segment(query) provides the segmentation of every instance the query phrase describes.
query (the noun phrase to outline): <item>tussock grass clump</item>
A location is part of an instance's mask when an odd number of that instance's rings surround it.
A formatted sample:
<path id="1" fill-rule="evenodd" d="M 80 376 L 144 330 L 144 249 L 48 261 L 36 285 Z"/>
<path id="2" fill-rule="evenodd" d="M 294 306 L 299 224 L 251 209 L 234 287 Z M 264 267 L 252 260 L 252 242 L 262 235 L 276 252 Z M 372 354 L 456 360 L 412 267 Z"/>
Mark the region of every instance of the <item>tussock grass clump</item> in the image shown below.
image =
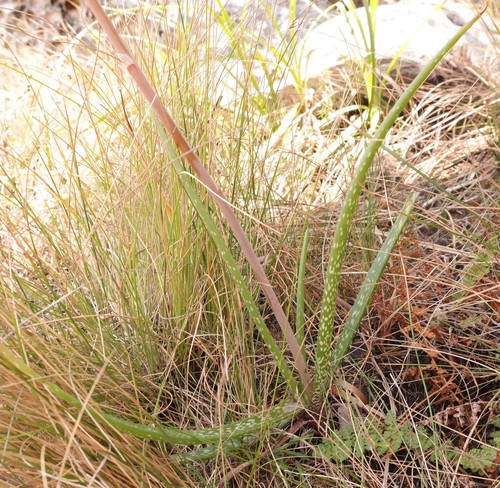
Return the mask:
<path id="1" fill-rule="evenodd" d="M 89 25 L 45 68 L 36 56 L 24 57 L 14 47 L 1 66 L 3 90 L 7 90 L 0 173 L 0 479 L 8 486 L 456 486 L 489 484 L 498 474 L 498 241 L 498 88 L 493 81 L 447 60 L 424 82 L 445 51 L 415 80 L 377 78 L 368 66 L 345 66 L 329 79 L 295 88 L 294 98 L 280 91 L 275 77 L 294 70 L 295 37 L 273 25 L 273 45 L 249 32 L 251 9 L 237 23 L 223 7 L 146 4 L 127 10 L 109 10 L 134 58 L 111 32 L 114 52 L 95 23 Z M 135 85 L 128 74 L 146 78 Z M 364 84 L 368 78 L 377 83 L 368 90 Z M 290 1 L 293 27 L 295 7 Z"/>

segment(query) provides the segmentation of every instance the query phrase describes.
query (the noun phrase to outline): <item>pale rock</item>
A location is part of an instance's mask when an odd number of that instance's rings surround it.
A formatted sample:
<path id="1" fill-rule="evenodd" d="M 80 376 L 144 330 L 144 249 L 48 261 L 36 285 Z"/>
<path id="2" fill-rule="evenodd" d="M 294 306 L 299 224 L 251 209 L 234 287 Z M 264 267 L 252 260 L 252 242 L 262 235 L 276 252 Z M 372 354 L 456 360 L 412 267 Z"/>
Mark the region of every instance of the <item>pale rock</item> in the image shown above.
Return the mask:
<path id="1" fill-rule="evenodd" d="M 398 56 L 398 70 L 411 69 L 410 76 L 414 76 L 461 27 L 474 17 L 474 11 L 462 3 L 454 2 L 422 1 L 424 2 L 407 1 L 379 6 L 375 12 L 375 53 L 379 69 L 386 70 L 390 62 Z M 359 8 L 354 11 L 340 14 L 310 30 L 305 36 L 298 51 L 300 72 L 303 80 L 314 78 L 326 70 L 343 65 L 349 61 L 358 61 L 366 58 L 370 50 L 367 14 L 365 8 Z M 500 72 L 498 52 L 500 37 L 493 27 L 487 25 L 487 16 L 483 16 L 462 38 L 454 50 L 460 49 L 462 59 L 470 59 L 473 65 L 494 80 Z"/>

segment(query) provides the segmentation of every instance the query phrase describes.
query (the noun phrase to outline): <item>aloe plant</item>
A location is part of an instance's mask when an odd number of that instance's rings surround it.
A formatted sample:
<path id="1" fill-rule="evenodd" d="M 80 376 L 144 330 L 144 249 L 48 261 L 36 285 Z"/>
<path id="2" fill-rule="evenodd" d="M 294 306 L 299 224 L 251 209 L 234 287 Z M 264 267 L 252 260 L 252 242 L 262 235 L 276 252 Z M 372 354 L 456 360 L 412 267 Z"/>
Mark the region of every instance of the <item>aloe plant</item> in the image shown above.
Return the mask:
<path id="1" fill-rule="evenodd" d="M 73 407 L 81 409 L 95 421 L 107 424 L 121 432 L 143 439 L 160 441 L 176 445 L 192 445 L 205 444 L 210 446 L 199 453 L 200 459 L 215 455 L 221 444 L 231 450 L 254 440 L 258 433 L 273 426 L 282 425 L 308 408 L 318 408 L 323 402 L 336 372 L 347 353 L 390 255 L 411 213 L 415 199 L 413 193 L 408 197 L 366 276 L 335 347 L 331 350 L 339 282 L 351 225 L 369 169 L 387 134 L 410 99 L 445 55 L 480 16 L 481 11 L 441 49 L 404 92 L 370 139 L 364 152 L 357 163 L 352 180 L 346 194 L 332 240 L 321 306 L 321 314 L 314 358 L 314 376 L 309 369 L 304 348 L 304 312 L 301 304 L 306 254 L 304 249 L 299 280 L 297 322 L 295 332 L 289 322 L 263 267 L 230 205 L 163 104 L 125 44 L 96 0 L 88 0 L 88 4 L 110 40 L 118 56 L 142 92 L 158 121 L 158 129 L 173 164 L 173 168 L 183 188 L 217 248 L 257 329 L 269 350 L 288 388 L 288 399 L 259 414 L 240 421 L 205 429 L 185 430 L 159 424 L 153 426 L 124 420 L 105 411 L 105 407 L 98 409 L 90 406 L 39 374 L 20 357 L 4 345 L 0 345 L 0 361 L 14 371 L 30 385 L 41 385 L 53 395 Z M 243 275 L 207 205 L 199 195 L 192 177 L 186 172 L 177 155 L 185 159 L 217 205 L 237 240 L 280 326 L 298 378 L 288 364 L 283 348 L 277 343 L 268 329 Z"/>

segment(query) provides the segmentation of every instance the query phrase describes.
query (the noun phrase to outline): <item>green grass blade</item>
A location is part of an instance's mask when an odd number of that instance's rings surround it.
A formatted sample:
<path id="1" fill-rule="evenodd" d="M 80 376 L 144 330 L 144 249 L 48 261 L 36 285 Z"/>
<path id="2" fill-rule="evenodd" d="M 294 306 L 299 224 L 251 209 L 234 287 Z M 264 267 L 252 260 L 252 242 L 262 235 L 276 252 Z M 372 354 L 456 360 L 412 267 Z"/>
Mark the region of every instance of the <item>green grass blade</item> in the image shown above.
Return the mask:
<path id="1" fill-rule="evenodd" d="M 401 212 L 386 238 L 373 263 L 366 275 L 360 290 L 353 306 L 349 313 L 341 335 L 338 340 L 330 359 L 330 374 L 334 375 L 347 352 L 358 329 L 365 311 L 371 299 L 392 251 L 404 229 L 414 205 L 417 195 L 413 192 L 406 200 Z"/>
<path id="2" fill-rule="evenodd" d="M 309 243 L 309 228 L 306 228 L 302 247 L 298 271 L 297 286 L 296 309 L 296 335 L 297 341 L 302 349 L 303 354 L 305 354 L 304 345 L 304 339 L 305 335 L 304 331 L 305 319 L 304 303 L 305 299 L 305 277 L 307 258 L 307 254 Z"/>
<path id="3" fill-rule="evenodd" d="M 418 75 L 396 102 L 374 135 L 357 165 L 350 185 L 343 203 L 331 247 L 321 308 L 321 313 L 315 357 L 316 367 L 315 383 L 313 396 L 317 401 L 322 398 L 327 388 L 327 374 L 329 367 L 329 351 L 333 333 L 337 296 L 341 269 L 343 262 L 350 228 L 364 182 L 376 154 L 396 120 L 415 93 L 439 63 L 467 31 L 480 17 L 486 8 L 485 7 L 469 22 L 460 29 L 437 53 L 428 64 Z"/>
<path id="4" fill-rule="evenodd" d="M 254 53 L 251 55 L 243 50 L 247 44 L 242 42 L 241 38 L 242 34 L 240 25 L 237 26 L 230 16 L 226 8 L 225 3 L 220 0 L 217 0 L 217 14 L 213 12 L 218 24 L 224 32 L 231 45 L 235 58 L 241 61 L 246 75 L 244 79 L 249 81 L 255 93 L 260 93 L 261 89 L 259 82 L 252 69 L 252 63 L 244 60 L 256 59 L 257 50 L 254 46 Z M 246 83 L 246 81 L 236 80 L 239 83 Z M 245 10 L 243 10 L 242 15 L 245 15 Z M 242 19 L 242 24 L 244 24 L 244 19 Z"/>
<path id="5" fill-rule="evenodd" d="M 295 395 L 299 395 L 301 391 L 295 380 L 292 372 L 286 363 L 282 349 L 277 344 L 265 323 L 263 318 L 230 250 L 225 242 L 205 204 L 198 194 L 193 184 L 192 176 L 186 172 L 180 162 L 167 134 L 161 126 L 157 124 L 160 135 L 165 144 L 175 172 L 179 178 L 181 183 L 196 211 L 217 247 L 219 252 L 234 280 L 236 286 L 243 299 L 251 317 L 261 336 L 271 353 L 274 361 L 283 377 L 286 381 L 291 392 Z"/>

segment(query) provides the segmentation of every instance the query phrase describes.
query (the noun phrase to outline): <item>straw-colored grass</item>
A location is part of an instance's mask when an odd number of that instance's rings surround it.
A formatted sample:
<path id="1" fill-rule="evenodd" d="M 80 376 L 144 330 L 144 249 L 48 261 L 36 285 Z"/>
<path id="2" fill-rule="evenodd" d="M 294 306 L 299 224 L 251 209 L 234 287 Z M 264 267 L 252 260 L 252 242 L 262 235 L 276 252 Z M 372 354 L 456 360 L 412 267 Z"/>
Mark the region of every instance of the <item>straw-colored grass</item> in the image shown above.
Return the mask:
<path id="1" fill-rule="evenodd" d="M 50 55 L 46 44 L 20 47 L 12 29 L 4 35 L 7 48 L 0 65 L 2 100 L 0 179 L 0 480 L 4 486 L 236 486 L 484 486 L 495 482 L 499 466 L 498 383 L 498 175 L 499 91 L 494 81 L 467 68 L 467 60 L 448 58 L 397 117 L 368 171 L 357 209 L 350 220 L 342 206 L 358 160 L 362 162 L 378 117 L 384 121 L 409 80 L 378 80 L 378 93 L 365 91 L 368 68 L 347 66 L 324 79 L 277 94 L 274 77 L 293 70 L 293 39 L 256 40 L 247 29 L 259 19 L 250 9 L 239 25 L 200 6 L 182 23 L 182 6 L 157 6 L 110 12 L 137 61 L 196 154 L 221 189 L 248 237 L 294 332 L 287 341 L 253 271 L 257 265 L 240 250 L 241 239 L 207 188 L 174 151 L 150 112 L 149 107 L 96 24 L 90 24 L 69 44 Z M 374 273 L 375 293 L 363 319 L 360 297 L 368 298 L 366 279 L 388 235 L 394 237 L 383 276 Z M 404 225 L 410 206 L 400 211 L 411 190 L 418 192 L 415 207 L 401 239 L 391 228 Z M 341 267 L 337 292 L 328 293 L 332 262 Z M 380 112 L 368 114 L 369 97 L 380 101 Z M 243 74 L 238 84 L 227 75 L 237 66 Z M 201 209 L 207 210 L 220 234 L 216 237 Z M 344 262 L 331 254 L 332 244 L 345 252 Z M 219 48 L 234 36 L 231 50 Z"/>

